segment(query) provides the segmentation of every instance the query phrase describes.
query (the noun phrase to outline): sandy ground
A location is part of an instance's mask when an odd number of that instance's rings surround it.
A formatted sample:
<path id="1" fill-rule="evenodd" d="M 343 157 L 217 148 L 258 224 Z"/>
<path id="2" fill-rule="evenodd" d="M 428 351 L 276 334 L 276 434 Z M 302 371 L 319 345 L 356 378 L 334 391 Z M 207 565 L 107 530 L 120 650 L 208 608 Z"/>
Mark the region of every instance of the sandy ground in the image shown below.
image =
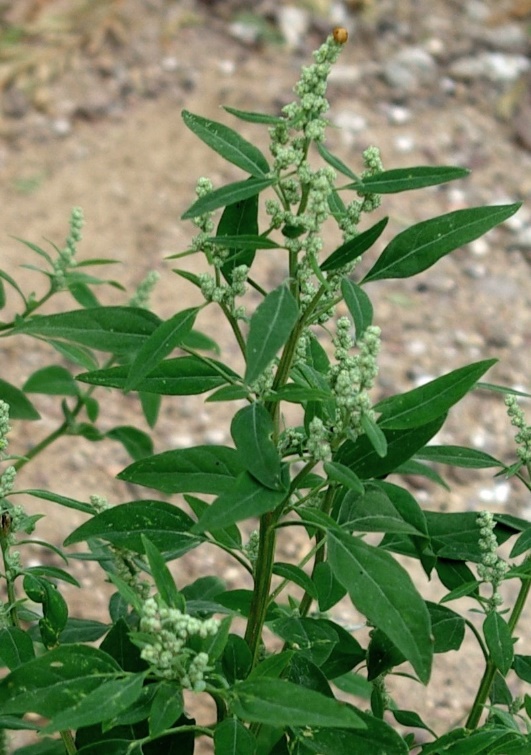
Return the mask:
<path id="1" fill-rule="evenodd" d="M 186 249 L 194 229 L 179 218 L 191 202 L 197 176 L 208 174 L 217 186 L 241 177 L 237 169 L 213 155 L 182 125 L 182 108 L 235 125 L 219 105 L 275 113 L 288 101 L 299 70 L 331 26 L 330 9 L 313 15 L 297 49 L 271 41 L 245 42 L 230 25 L 237 16 L 237 4 L 144 2 L 134 0 L 113 6 L 112 24 L 101 21 L 101 36 L 88 32 L 55 72 L 29 73 L 5 91 L 0 146 L 1 268 L 38 293 L 43 279 L 18 265 L 37 261 L 12 235 L 44 245 L 46 239 L 62 244 L 71 207 L 81 205 L 87 217 L 80 257 L 111 257 L 119 262 L 110 274 L 132 289 L 150 269 L 161 273 L 152 308 L 163 317 L 196 301 L 194 289 L 174 274 L 168 255 Z M 355 170 L 361 168 L 360 151 L 370 144 L 380 145 L 386 168 L 418 164 L 453 164 L 473 168 L 472 176 L 457 185 L 385 198 L 381 213 L 391 216 L 384 240 L 411 223 L 464 206 L 526 200 L 531 190 L 531 156 L 517 120 L 529 95 L 529 81 L 524 74 L 513 81 L 450 78 L 451 66 L 468 54 L 477 58 L 493 47 L 479 33 L 512 25 L 524 30 L 527 18 L 511 15 L 511 2 L 497 20 L 471 18 L 472 3 L 424 3 L 421 15 L 412 1 L 373 3 L 364 16 L 350 15 L 351 37 L 329 89 L 332 121 L 343 128 L 331 130 L 328 146 Z M 412 280 L 383 282 L 369 287 L 384 338 L 378 396 L 405 389 L 474 360 L 495 357 L 500 361 L 488 376 L 491 381 L 529 389 L 530 308 L 529 251 L 525 235 L 531 224 L 529 203 L 514 220 Z M 116 503 L 147 495 L 113 479 L 130 460 L 117 444 L 66 437 L 21 472 L 17 486 L 47 488 L 81 500 L 96 492 Z M 448 493 L 422 480 L 408 481 L 425 507 L 461 511 L 486 509 L 531 516 L 528 497 L 512 482 L 491 480 L 491 473 L 444 470 L 452 488 Z M 480 657 L 472 646 L 466 656 L 438 658 L 435 680 L 427 692 L 410 684 L 407 693 L 412 709 L 418 703 L 438 730 L 459 719 L 470 700 L 480 673 Z M 500 396 L 478 391 L 452 413 L 439 441 L 474 445 L 508 462 L 513 458 L 512 433 Z M 166 399 L 154 436 L 156 451 L 197 442 L 228 442 L 228 408 L 186 398 Z M 32 340 L 3 341 L 2 377 L 19 386 L 53 354 Z M 384 70 L 387 60 L 413 46 L 429 50 L 436 67 L 426 78 L 419 73 L 411 89 L 397 88 Z M 88 590 L 69 594 L 72 615 L 105 619 L 108 591 L 94 566 L 75 569 Z M 54 428 L 61 414 L 54 398 L 34 396 L 42 420 L 14 426 L 10 451 L 22 454 Z M 242 586 L 237 571 L 225 559 L 203 551 L 190 554 L 175 567 L 179 585 L 214 569 L 225 576 L 230 587 Z M 28 509 L 47 514 L 36 534 L 59 543 L 84 518 L 80 514 L 27 500 Z M 102 393 L 101 430 L 128 422 L 146 428 L 134 398 Z M 219 330 L 218 314 L 211 308 L 199 323 L 233 354 L 229 334 Z M 280 278 L 283 261 L 268 256 L 261 267 L 264 280 Z M 267 150 L 267 133 L 263 128 L 243 123 L 242 133 Z M 122 294 L 103 286 L 100 299 L 113 304 Z M 283 558 L 297 557 L 299 542 L 283 544 Z M 276 29 L 266 2 L 255 13 Z M 424 584 L 423 593 L 435 600 L 439 595 L 434 585 Z M 10 295 L 5 317 L 16 311 L 17 301 Z M 72 302 L 58 297 L 56 308 L 73 308 Z M 513 102 L 503 118 L 499 103 Z M 40 550 L 31 559 L 44 558 Z"/>

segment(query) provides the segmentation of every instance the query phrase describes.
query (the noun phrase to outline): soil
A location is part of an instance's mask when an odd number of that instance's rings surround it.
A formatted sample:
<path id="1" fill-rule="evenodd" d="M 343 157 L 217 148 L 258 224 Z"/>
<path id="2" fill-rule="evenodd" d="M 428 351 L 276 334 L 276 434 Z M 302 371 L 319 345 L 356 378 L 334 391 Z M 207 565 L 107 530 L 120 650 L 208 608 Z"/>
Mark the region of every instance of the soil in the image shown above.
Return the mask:
<path id="1" fill-rule="evenodd" d="M 351 34 L 329 86 L 331 130 L 327 146 L 354 169 L 361 170 L 361 151 L 371 144 L 380 145 L 385 167 L 446 164 L 472 168 L 471 176 L 455 185 L 385 197 L 381 213 L 391 217 L 383 242 L 410 224 L 465 206 L 525 201 L 515 218 L 411 280 L 388 281 L 368 286 L 383 335 L 380 378 L 375 398 L 411 387 L 470 362 L 493 357 L 498 359 L 487 380 L 529 391 L 531 219 L 531 90 L 529 74 L 530 2 L 424 1 L 316 2 L 301 16 L 301 3 L 135 0 L 64 4 L 57 0 L 33 0 L 4 11 L 4 23 L 29 32 L 8 49 L 0 45 L 0 82 L 4 87 L 0 125 L 0 205 L 2 209 L 2 267 L 26 290 L 43 291 L 43 277 L 19 266 L 39 262 L 13 235 L 45 247 L 48 239 L 61 246 L 72 206 L 82 206 L 87 221 L 79 257 L 112 258 L 118 262 L 112 275 L 132 291 L 150 269 L 161 273 L 152 306 L 162 317 L 198 301 L 193 288 L 171 271 L 177 264 L 167 256 L 187 249 L 194 229 L 179 218 L 193 200 L 197 177 L 207 174 L 217 187 L 242 175 L 211 152 L 184 126 L 180 114 L 183 109 L 233 125 L 267 152 L 267 131 L 262 127 L 236 123 L 219 105 L 276 114 L 290 99 L 300 68 L 338 20 Z M 17 477 L 17 489 L 42 488 L 83 500 L 95 492 L 116 503 L 152 494 L 113 479 L 130 461 L 119 444 L 68 437 L 57 442 Z M 474 694 L 481 671 L 481 656 L 471 639 L 467 652 L 437 660 L 433 683 L 426 690 L 410 682 L 396 690 L 400 706 L 418 710 L 438 732 L 459 721 Z M 492 479 L 492 471 L 443 470 L 450 492 L 417 477 L 406 480 L 420 502 L 427 507 L 455 511 L 493 510 L 530 518 L 530 501 L 514 480 Z M 500 394 L 478 390 L 451 413 L 438 441 L 477 447 L 509 463 L 514 459 L 513 435 Z M 154 434 L 156 452 L 193 443 L 229 443 L 229 407 L 186 397 L 166 400 Z M 20 387 L 32 372 L 58 356 L 32 340 L 4 341 L 2 377 Z M 105 619 L 109 593 L 94 565 L 73 566 L 86 590 L 68 592 L 71 615 Z M 43 419 L 34 423 L 13 423 L 10 452 L 23 454 L 57 425 L 61 411 L 54 397 L 34 396 Z M 200 550 L 179 561 L 175 573 L 180 586 L 214 570 L 232 587 L 242 586 L 238 571 L 221 555 Z M 24 503 L 30 511 L 45 513 L 35 536 L 59 544 L 84 516 L 26 497 Z M 147 430 L 134 398 L 103 395 L 99 428 L 135 423 Z M 235 350 L 214 309 L 209 307 L 199 325 L 232 354 Z M 270 255 L 262 264 L 263 279 L 280 280 L 282 262 Z M 105 285 L 98 294 L 104 303 L 126 303 L 127 295 Z M 296 558 L 303 544 L 295 540 L 282 544 L 282 559 Z M 292 7 L 299 11 L 288 24 L 289 45 L 279 34 Z M 424 594 L 434 601 L 440 597 L 434 584 L 419 584 Z M 12 315 L 18 304 L 10 291 L 4 317 Z M 356 615 L 340 609 L 337 619 L 356 624 Z M 178 266 L 197 270 L 195 258 L 185 258 Z M 36 547 L 31 563 L 51 557 Z M 59 299 L 54 307 L 75 308 L 71 300 Z M 198 709 L 203 722 L 212 714 Z M 12 747 L 26 740 L 17 734 Z M 329 252 L 339 240 L 331 235 Z M 527 652 L 524 638 L 517 651 Z"/>

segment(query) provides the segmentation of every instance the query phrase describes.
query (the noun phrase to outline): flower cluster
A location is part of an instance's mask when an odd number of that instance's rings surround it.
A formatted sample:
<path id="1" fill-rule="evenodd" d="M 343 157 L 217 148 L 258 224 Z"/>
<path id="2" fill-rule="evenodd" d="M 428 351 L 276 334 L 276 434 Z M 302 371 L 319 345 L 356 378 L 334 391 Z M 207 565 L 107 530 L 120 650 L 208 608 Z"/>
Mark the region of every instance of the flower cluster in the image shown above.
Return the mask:
<path id="1" fill-rule="evenodd" d="M 204 273 L 199 276 L 201 291 L 206 301 L 219 303 L 224 305 L 229 313 L 237 319 L 245 319 L 245 313 L 244 307 L 237 307 L 235 304 L 236 297 L 242 297 L 246 291 L 246 285 L 249 268 L 245 265 L 240 265 L 233 269 L 231 275 L 231 283 L 221 283 L 208 273 Z M 215 248 L 219 250 L 220 246 Z M 218 255 L 217 259 L 221 259 Z"/>
<path id="2" fill-rule="evenodd" d="M 137 642 L 142 646 L 141 657 L 150 664 L 156 674 L 166 679 L 178 680 L 184 688 L 199 692 L 206 688 L 205 675 L 210 668 L 208 653 L 197 652 L 188 645 L 189 641 L 195 637 L 202 639 L 216 635 L 219 629 L 219 622 L 213 618 L 202 620 L 181 612 L 180 609 L 167 607 L 159 597 L 152 597 L 144 601 L 140 622 L 140 632 L 137 636 Z"/>
<path id="3" fill-rule="evenodd" d="M 513 426 L 519 429 L 515 437 L 515 442 L 518 444 L 517 453 L 521 461 L 525 464 L 531 464 L 531 425 L 527 424 L 523 411 L 518 405 L 516 396 L 508 394 L 505 398 L 505 403 L 507 407 L 507 412 Z"/>
<path id="4" fill-rule="evenodd" d="M 359 353 L 355 355 L 349 354 L 353 344 L 350 330 L 352 326 L 350 320 L 346 317 L 338 318 L 337 327 L 337 334 L 334 340 L 336 364 L 331 367 L 330 376 L 330 383 L 336 399 L 337 410 L 336 417 L 336 432 L 343 433 L 346 429 L 356 434 L 362 433 L 361 421 L 363 414 L 372 413 L 369 391 L 372 387 L 378 371 L 377 357 L 380 349 L 380 329 L 375 326 L 368 326 L 356 344 L 359 349 Z"/>
<path id="5" fill-rule="evenodd" d="M 492 585 L 493 593 L 489 602 L 493 610 L 497 606 L 502 603 L 502 598 L 498 591 L 498 587 L 503 580 L 509 568 L 508 563 L 498 556 L 497 551 L 498 545 L 496 537 L 494 533 L 495 523 L 493 515 L 489 512 L 483 511 L 477 515 L 477 523 L 480 529 L 479 547 L 482 552 L 481 561 L 478 565 L 478 574 L 481 580 Z"/>
<path id="6" fill-rule="evenodd" d="M 8 445 L 8 441 L 7 437 L 11 429 L 9 422 L 9 405 L 4 401 L 0 399 L 0 459 L 6 456 L 5 452 Z M 0 477 L 0 500 L 6 496 L 12 490 L 16 474 L 16 469 L 12 466 L 8 466 L 4 471 Z"/>
<path id="7" fill-rule="evenodd" d="M 153 270 L 148 272 L 146 276 L 138 285 L 135 292 L 129 302 L 129 306 L 134 307 L 149 309 L 149 304 L 150 298 L 156 284 L 160 278 L 160 274 Z"/>
<path id="8" fill-rule="evenodd" d="M 76 266 L 75 256 L 77 252 L 77 246 L 82 238 L 82 230 L 84 223 L 84 218 L 82 208 L 76 207 L 72 209 L 70 217 L 70 231 L 63 249 L 58 250 L 59 254 L 57 259 L 54 264 L 53 277 L 54 284 L 57 290 L 62 290 L 65 286 L 65 276 L 69 269 Z"/>

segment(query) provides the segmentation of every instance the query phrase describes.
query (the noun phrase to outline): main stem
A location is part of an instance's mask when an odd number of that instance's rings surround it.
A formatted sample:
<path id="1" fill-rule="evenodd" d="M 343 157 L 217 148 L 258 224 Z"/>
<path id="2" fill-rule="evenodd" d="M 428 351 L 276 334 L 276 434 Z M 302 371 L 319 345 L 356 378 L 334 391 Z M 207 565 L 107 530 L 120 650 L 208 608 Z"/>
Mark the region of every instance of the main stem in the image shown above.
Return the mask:
<path id="1" fill-rule="evenodd" d="M 467 721 L 465 725 L 467 729 L 475 729 L 479 724 L 484 707 L 486 703 L 496 674 L 497 668 L 491 658 L 489 658 Z M 531 587 L 531 578 L 523 578 L 521 584 L 521 586 L 508 622 L 508 626 L 513 633 L 525 606 Z M 528 556 L 525 563 L 531 560 L 531 556 Z"/>
<path id="2" fill-rule="evenodd" d="M 277 520 L 274 511 L 262 515 L 260 522 L 259 545 L 254 578 L 254 591 L 245 635 L 245 639 L 251 651 L 252 661 L 252 668 L 257 664 L 261 645 L 262 631 L 264 625 L 268 607 L 275 551 L 276 537 L 275 525 Z"/>

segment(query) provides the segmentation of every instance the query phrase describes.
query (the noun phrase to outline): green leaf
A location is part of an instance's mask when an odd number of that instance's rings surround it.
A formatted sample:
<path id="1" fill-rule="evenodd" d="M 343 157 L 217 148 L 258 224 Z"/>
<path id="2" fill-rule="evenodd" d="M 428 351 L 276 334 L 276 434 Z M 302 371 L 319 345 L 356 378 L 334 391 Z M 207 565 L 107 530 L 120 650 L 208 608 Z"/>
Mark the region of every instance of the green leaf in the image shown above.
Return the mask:
<path id="1" fill-rule="evenodd" d="M 194 395 L 206 392 L 227 383 L 227 379 L 237 379 L 237 375 L 221 363 L 211 359 L 204 359 L 194 356 L 185 356 L 164 360 L 145 377 L 140 381 L 136 389 L 147 394 L 172 395 Z M 124 389 L 129 369 L 127 365 L 121 365 L 116 367 L 88 372 L 75 377 L 79 381 L 95 385 Z"/>
<path id="2" fill-rule="evenodd" d="M 49 724 L 42 729 L 43 733 L 49 733 L 84 727 L 111 720 L 129 707 L 137 700 L 141 693 L 146 673 L 128 675 L 124 678 L 107 681 L 97 688 L 84 695 L 80 695 L 73 705 L 58 712 L 53 716 Z"/>
<path id="3" fill-rule="evenodd" d="M 331 729 L 321 729 L 317 731 L 312 731 L 312 737 L 303 739 L 308 752 L 313 752 L 319 755 L 352 755 L 360 753 L 364 755 L 408 755 L 409 748 L 405 740 L 388 723 L 363 711 L 357 711 L 366 728 L 353 730 Z"/>
<path id="4" fill-rule="evenodd" d="M 47 500 L 69 508 L 93 515 L 94 511 L 92 504 L 82 502 L 44 490 L 34 489 L 29 489 L 18 492 L 30 495 L 43 500 Z"/>
<path id="5" fill-rule="evenodd" d="M 398 193 L 403 191 L 417 189 L 440 184 L 465 177 L 471 172 L 466 169 L 449 166 L 415 166 L 417 167 L 393 169 L 369 176 L 346 187 L 350 189 L 354 189 L 361 195 L 370 193 L 383 194 Z"/>
<path id="6" fill-rule="evenodd" d="M 381 428 L 390 429 L 404 429 L 424 425 L 445 413 L 465 395 L 470 391 L 477 381 L 497 360 L 493 359 L 487 359 L 455 370 L 420 386 L 410 391 L 387 398 L 381 401 L 373 407 L 375 411 L 380 413 L 378 424 Z"/>
<path id="7" fill-rule="evenodd" d="M 416 458 L 425 460 L 436 463 L 440 463 L 458 467 L 478 469 L 497 467 L 504 467 L 503 463 L 486 453 L 478 450 L 460 446 L 444 445 L 427 445 L 415 454 Z"/>
<path id="8" fill-rule="evenodd" d="M 160 319 L 150 311 L 139 308 L 116 306 L 77 310 L 44 316 L 34 316 L 17 324 L 13 330 L 14 333 L 22 333 L 46 339 L 58 339 L 75 342 L 97 350 L 116 353 L 133 352 L 137 351 L 160 323 Z"/>
<path id="9" fill-rule="evenodd" d="M 327 560 L 316 564 L 314 568 L 312 578 L 317 592 L 319 608 L 321 612 L 326 612 L 340 601 L 346 594 L 346 589 L 336 578 Z"/>
<path id="10" fill-rule="evenodd" d="M 331 623 L 306 617 L 285 617 L 268 624 L 271 630 L 285 641 L 288 649 L 295 649 L 299 653 L 319 667 L 328 659 L 338 641 L 338 637 Z"/>
<path id="11" fill-rule="evenodd" d="M 514 558 L 525 553 L 531 549 L 531 526 L 523 532 L 517 539 L 512 549 L 510 554 L 510 558 Z"/>
<path id="12" fill-rule="evenodd" d="M 457 560 L 480 562 L 482 557 L 482 552 L 479 546 L 479 528 L 477 522 L 477 514 L 473 512 L 454 513 L 446 512 L 425 511 L 426 520 L 433 550 L 440 557 Z M 514 533 L 498 525 L 494 531 L 500 545 Z"/>
<path id="13" fill-rule="evenodd" d="M 513 662 L 514 654 L 513 640 L 509 626 L 503 617 L 495 611 L 491 611 L 487 616 L 483 624 L 483 630 L 485 639 L 490 655 L 491 659 L 504 677 L 507 674 Z"/>
<path id="14" fill-rule="evenodd" d="M 22 665 L 31 660 L 35 657 L 35 653 L 32 640 L 28 633 L 17 627 L 11 626 L 0 629 L 0 659 L 6 667 L 12 670 Z"/>
<path id="15" fill-rule="evenodd" d="M 3 713 L 17 713 L 34 712 L 49 718 L 76 703 L 79 695 L 84 695 L 101 686 L 108 676 L 114 676 L 121 669 L 109 655 L 93 647 L 81 645 L 67 645 L 53 649 L 15 669 L 0 682 L 0 706 Z"/>
<path id="16" fill-rule="evenodd" d="M 80 393 L 78 387 L 69 371 L 62 367 L 55 365 L 52 365 L 38 370 L 30 376 L 23 386 L 23 390 L 30 393 L 40 393 L 52 395 L 63 395 L 76 396 Z"/>
<path id="17" fill-rule="evenodd" d="M 281 460 L 276 446 L 272 440 L 274 429 L 274 423 L 269 413 L 262 404 L 254 402 L 236 413 L 231 424 L 231 434 L 243 464 L 248 472 L 264 486 L 276 490 L 281 490 L 285 488 L 281 476 Z"/>
<path id="18" fill-rule="evenodd" d="M 269 164 L 260 150 L 241 136 L 238 132 L 222 124 L 193 114 L 183 109 L 182 115 L 185 125 L 212 149 L 225 159 L 253 176 L 264 177 L 269 171 Z"/>
<path id="19" fill-rule="evenodd" d="M 22 290 L 15 281 L 9 274 L 2 270 L 0 270 L 0 279 L 4 280 L 10 284 L 17 292 L 21 297 L 23 301 L 25 306 L 27 306 L 27 300 Z"/>
<path id="20" fill-rule="evenodd" d="M 282 248 L 282 245 L 267 237 L 255 234 L 243 234 L 239 235 L 218 235 L 207 239 L 208 242 L 213 244 L 236 249 L 248 251 L 255 251 L 259 249 L 275 249 Z"/>
<path id="21" fill-rule="evenodd" d="M 9 413 L 12 420 L 35 420 L 40 419 L 40 414 L 22 391 L 6 381 L 0 379 L 0 395 L 5 402 L 9 404 L 10 409 Z"/>
<path id="22" fill-rule="evenodd" d="M 321 142 L 317 142 L 316 145 L 319 153 L 323 159 L 337 171 L 357 182 L 359 181 L 359 177 L 336 156 L 331 153 Z"/>
<path id="23" fill-rule="evenodd" d="M 355 328 L 356 339 L 360 339 L 367 327 L 371 325 L 373 320 L 373 307 L 370 299 L 362 288 L 347 278 L 343 278 L 341 282 L 341 289 L 347 308 L 352 316 Z"/>
<path id="24" fill-rule="evenodd" d="M 299 567 L 289 563 L 277 562 L 273 566 L 273 573 L 299 586 L 313 598 L 317 600 L 317 590 L 310 576 Z"/>
<path id="25" fill-rule="evenodd" d="M 429 614 L 424 601 L 416 590 L 406 570 L 387 553 L 341 531 L 328 531 L 327 536 L 329 544 L 328 559 L 336 577 L 348 590 L 354 606 L 378 628 L 382 630 L 410 662 L 423 683 L 427 683 L 430 675 L 433 649 Z"/>
<path id="26" fill-rule="evenodd" d="M 233 482 L 229 490 L 218 497 L 205 512 L 192 531 L 199 533 L 221 529 L 241 520 L 259 516 L 274 509 L 284 501 L 287 495 L 286 491 L 277 491 L 264 487 L 245 471 Z"/>
<path id="27" fill-rule="evenodd" d="M 226 718 L 215 727 L 214 736 L 214 751 L 216 755 L 255 755 L 256 751 L 256 740 L 254 736 L 241 722 L 234 718 Z"/>
<path id="28" fill-rule="evenodd" d="M 260 113 L 240 110 L 227 106 L 222 106 L 223 109 L 241 120 L 248 122 L 274 125 L 284 123 L 286 119 L 281 117 Z"/>
<path id="29" fill-rule="evenodd" d="M 337 482 L 343 486 L 360 494 L 364 494 L 364 487 L 358 476 L 347 467 L 336 462 L 325 462 L 323 468 L 328 477 L 332 481 Z"/>
<path id="30" fill-rule="evenodd" d="M 398 466 L 409 459 L 437 433 L 444 423 L 446 417 L 442 415 L 431 422 L 421 427 L 410 428 L 405 430 L 386 430 L 385 435 L 387 442 L 387 455 L 382 459 L 376 452 L 366 435 L 361 436 L 356 442 L 348 440 L 340 447 L 334 460 L 348 467 L 362 479 L 376 478 L 381 477 L 395 471 Z"/>
<path id="31" fill-rule="evenodd" d="M 434 653 L 445 653 L 451 650 L 457 650 L 461 647 L 465 634 L 465 621 L 461 616 L 445 606 L 427 601 L 427 605 L 431 620 L 431 625 L 435 643 L 434 648 Z"/>
<path id="32" fill-rule="evenodd" d="M 296 301 L 286 285 L 281 285 L 268 294 L 258 307 L 251 318 L 247 345 L 245 382 L 249 384 L 256 380 L 270 363 L 278 351 L 286 342 L 298 318 L 298 309 Z"/>
<path id="33" fill-rule="evenodd" d="M 190 532 L 194 523 L 191 518 L 177 507 L 163 501 L 140 500 L 117 505 L 100 513 L 73 531 L 65 540 L 65 546 L 94 538 L 101 538 L 119 547 L 127 548 L 139 553 L 145 553 L 142 537 L 143 534 L 163 553 L 182 554 L 199 544 L 202 540 Z"/>
<path id="34" fill-rule="evenodd" d="M 388 222 L 387 216 L 371 227 L 343 244 L 333 252 L 322 264 L 320 268 L 323 272 L 335 270 L 349 264 L 360 256 L 372 246 L 383 232 Z"/>
<path id="35" fill-rule="evenodd" d="M 142 533 L 141 536 L 142 544 L 149 563 L 150 571 L 159 594 L 161 598 L 168 607 L 173 608 L 177 608 L 184 612 L 185 608 L 185 603 L 184 599 L 180 594 L 177 588 L 174 580 L 159 549 Z"/>
<path id="36" fill-rule="evenodd" d="M 363 430 L 377 454 L 380 458 L 384 458 L 387 454 L 387 439 L 380 425 L 376 423 L 368 413 L 363 413 L 361 419 L 361 426 Z"/>
<path id="37" fill-rule="evenodd" d="M 203 197 L 199 198 L 181 217 L 183 220 L 195 218 L 218 209 L 247 199 L 260 193 L 265 189 L 273 185 L 278 180 L 275 178 L 251 178 L 246 180 L 235 182 L 224 186 L 211 192 Z"/>
<path id="38" fill-rule="evenodd" d="M 259 198 L 257 194 L 242 201 L 227 205 L 223 211 L 216 230 L 217 238 L 240 238 L 240 236 L 258 236 L 259 230 L 258 212 L 259 208 Z M 234 269 L 240 265 L 245 265 L 251 269 L 257 249 L 249 248 L 240 248 L 236 246 L 229 246 L 226 241 L 225 245 L 228 253 L 222 266 L 221 271 L 226 280 L 232 284 Z"/>
<path id="39" fill-rule="evenodd" d="M 157 687 L 151 708 L 149 718 L 149 732 L 151 737 L 155 737 L 174 725 L 183 713 L 184 707 L 182 692 L 179 684 L 174 681 L 162 681 Z"/>
<path id="40" fill-rule="evenodd" d="M 436 734 L 432 729 L 424 723 L 418 714 L 414 711 L 395 709 L 391 711 L 391 712 L 397 722 L 403 726 L 423 729 L 429 731 L 435 738 Z"/>
<path id="41" fill-rule="evenodd" d="M 110 626 L 96 620 L 69 618 L 59 638 L 61 644 L 69 644 L 95 642 L 108 632 Z"/>
<path id="42" fill-rule="evenodd" d="M 218 495 L 233 489 L 235 479 L 244 469 L 236 450 L 229 447 L 213 445 L 205 445 L 167 451 L 133 463 L 118 475 L 118 479 L 156 489 L 166 493 L 177 493 L 186 492 Z"/>
<path id="43" fill-rule="evenodd" d="M 443 256 L 481 236 L 513 215 L 520 208 L 520 202 L 509 205 L 490 206 L 459 210 L 421 222 L 398 234 L 384 250 L 375 264 L 363 279 L 363 283 L 382 279 L 411 277 L 428 268 Z"/>
<path id="44" fill-rule="evenodd" d="M 136 461 L 149 456 L 153 453 L 153 442 L 151 436 L 135 427 L 127 426 L 122 426 L 114 428 L 106 433 L 106 437 L 121 443 L 132 458 Z"/>
<path id="45" fill-rule="evenodd" d="M 244 681 L 234 686 L 232 706 L 233 712 L 244 721 L 280 726 L 295 726 L 364 728 L 359 712 L 346 704 L 287 681 L 261 677 L 263 678 Z"/>
<path id="46" fill-rule="evenodd" d="M 159 325 L 142 345 L 130 367 L 128 375 L 123 390 L 127 392 L 138 388 L 146 376 L 150 374 L 175 347 L 180 346 L 193 327 L 199 308 L 191 308 L 179 312 Z"/>
<path id="47" fill-rule="evenodd" d="M 381 489 L 369 489 L 361 495 L 351 492 L 347 493 L 341 507 L 339 523 L 349 531 L 366 532 L 388 532 L 393 533 L 423 534 L 405 520 L 404 520 L 387 495 Z"/>
<path id="48" fill-rule="evenodd" d="M 531 655 L 527 655 L 515 654 L 513 661 L 512 666 L 517 676 L 524 681 L 531 684 Z"/>

